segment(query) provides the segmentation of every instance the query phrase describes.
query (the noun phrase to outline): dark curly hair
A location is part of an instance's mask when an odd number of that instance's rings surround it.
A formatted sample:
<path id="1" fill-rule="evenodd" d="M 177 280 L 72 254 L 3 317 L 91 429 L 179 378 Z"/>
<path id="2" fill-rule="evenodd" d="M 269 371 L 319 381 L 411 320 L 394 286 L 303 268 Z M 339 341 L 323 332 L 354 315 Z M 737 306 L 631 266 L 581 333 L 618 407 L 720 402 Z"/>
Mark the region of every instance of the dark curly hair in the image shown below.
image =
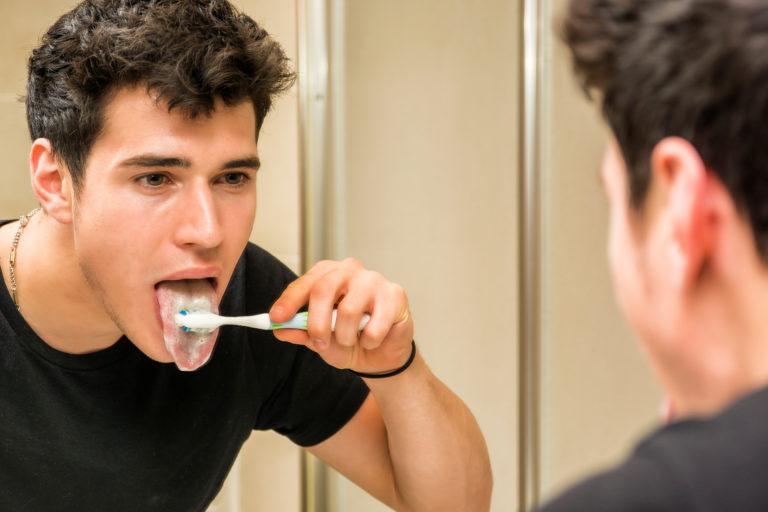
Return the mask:
<path id="1" fill-rule="evenodd" d="M 666 136 L 680 136 L 692 143 L 709 169 L 724 183 L 736 204 L 751 224 L 758 249 L 766 260 L 768 255 L 768 5 L 765 0 L 572 0 L 563 27 L 563 38 L 571 50 L 575 70 L 587 90 L 595 89 L 600 93 L 603 113 L 618 141 L 629 169 L 630 194 L 634 208 L 642 208 L 650 180 L 649 159 L 654 146 Z"/>
<path id="2" fill-rule="evenodd" d="M 169 111 L 175 108 L 192 118 L 212 113 L 217 97 L 229 105 L 252 100 L 259 129 L 269 109 L 274 95 L 289 88 L 295 79 L 284 51 L 268 34 L 249 17 L 239 12 L 227 0 L 85 0 L 59 19 L 48 31 L 30 57 L 26 101 L 28 125 L 32 139 L 45 138 L 50 139 L 54 153 L 68 166 L 76 192 L 81 189 L 87 156 L 102 127 L 104 107 L 113 93 L 122 87 L 146 85 L 148 93 L 167 103 Z"/>

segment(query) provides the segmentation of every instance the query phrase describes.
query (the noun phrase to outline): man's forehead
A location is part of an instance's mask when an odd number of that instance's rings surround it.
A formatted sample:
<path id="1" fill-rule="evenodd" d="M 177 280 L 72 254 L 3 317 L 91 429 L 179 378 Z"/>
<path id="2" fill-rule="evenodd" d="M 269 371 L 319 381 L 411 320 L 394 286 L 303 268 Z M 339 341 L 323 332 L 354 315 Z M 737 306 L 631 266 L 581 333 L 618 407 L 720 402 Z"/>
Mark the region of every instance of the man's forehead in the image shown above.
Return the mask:
<path id="1" fill-rule="evenodd" d="M 229 106 L 220 100 L 210 114 L 191 118 L 178 109 L 168 109 L 168 103 L 157 99 L 144 86 L 120 89 L 112 94 L 104 108 L 102 128 L 91 149 L 88 161 L 102 167 L 190 167 L 199 165 L 221 168 L 245 167 L 258 169 L 256 116 L 251 101 Z"/>
<path id="2" fill-rule="evenodd" d="M 237 117 L 246 119 L 253 122 L 255 131 L 256 115 L 255 108 L 250 98 L 234 103 L 227 103 L 220 97 L 214 98 L 212 109 L 207 102 L 200 100 L 199 105 L 191 105 L 187 103 L 177 104 L 174 100 L 160 96 L 155 90 L 148 89 L 146 85 L 133 85 L 119 88 L 106 96 L 106 101 L 102 111 L 105 124 L 126 117 L 151 117 L 155 119 L 169 118 L 181 123 L 203 123 L 212 118 L 227 114 L 230 118 L 234 112 Z"/>

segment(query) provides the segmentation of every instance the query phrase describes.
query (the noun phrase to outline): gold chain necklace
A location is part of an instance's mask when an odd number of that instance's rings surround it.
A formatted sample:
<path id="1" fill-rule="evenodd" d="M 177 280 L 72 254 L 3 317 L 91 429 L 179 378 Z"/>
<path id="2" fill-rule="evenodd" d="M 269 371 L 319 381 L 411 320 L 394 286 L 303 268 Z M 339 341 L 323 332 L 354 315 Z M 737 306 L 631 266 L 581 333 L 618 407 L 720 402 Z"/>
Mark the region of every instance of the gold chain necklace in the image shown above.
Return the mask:
<path id="1" fill-rule="evenodd" d="M 35 215 L 42 208 L 36 208 L 26 215 L 22 215 L 19 219 L 19 225 L 13 239 L 10 252 L 9 263 L 9 274 L 11 285 L 11 293 L 14 304 L 18 310 L 19 306 L 17 298 L 17 286 L 15 268 L 17 249 L 22 232 L 28 223 L 31 217 Z"/>

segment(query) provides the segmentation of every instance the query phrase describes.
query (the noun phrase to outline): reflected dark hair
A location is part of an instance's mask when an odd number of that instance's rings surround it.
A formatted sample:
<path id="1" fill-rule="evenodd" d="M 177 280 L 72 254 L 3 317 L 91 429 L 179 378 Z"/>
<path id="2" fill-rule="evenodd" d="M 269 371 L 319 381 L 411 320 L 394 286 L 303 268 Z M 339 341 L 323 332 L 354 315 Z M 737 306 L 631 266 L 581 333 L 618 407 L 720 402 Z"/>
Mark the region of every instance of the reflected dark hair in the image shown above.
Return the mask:
<path id="1" fill-rule="evenodd" d="M 217 97 L 230 106 L 250 99 L 254 106 L 258 130 L 271 106 L 273 96 L 291 87 L 295 78 L 284 51 L 267 33 L 249 17 L 239 12 L 227 0 L 86 0 L 64 15 L 50 28 L 30 57 L 26 101 L 28 125 L 32 139 L 45 138 L 50 140 L 55 154 L 68 166 L 76 191 L 81 189 L 87 156 L 103 125 L 103 109 L 112 94 L 120 88 L 141 85 L 158 100 L 166 102 L 169 110 L 177 109 L 192 118 L 212 114 Z"/>
<path id="2" fill-rule="evenodd" d="M 751 224 L 758 248 L 764 259 L 768 253 L 768 88 L 768 6 L 764 0 L 572 0 L 563 26 L 563 38 L 571 50 L 575 70 L 584 87 L 600 93 L 603 113 L 619 143 L 629 170 L 630 197 L 634 207 L 642 208 L 650 180 L 649 159 L 655 145 L 666 136 L 680 136 L 693 144 L 709 169 L 719 177 Z"/>

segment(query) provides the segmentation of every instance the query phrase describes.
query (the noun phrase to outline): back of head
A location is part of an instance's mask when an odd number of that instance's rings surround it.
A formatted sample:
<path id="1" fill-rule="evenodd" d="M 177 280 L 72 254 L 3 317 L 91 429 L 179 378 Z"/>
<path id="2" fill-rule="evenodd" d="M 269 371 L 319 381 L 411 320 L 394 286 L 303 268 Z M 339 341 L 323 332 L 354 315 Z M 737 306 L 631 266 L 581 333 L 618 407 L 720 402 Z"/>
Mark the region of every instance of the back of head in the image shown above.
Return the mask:
<path id="1" fill-rule="evenodd" d="M 27 96 L 27 115 L 31 138 L 49 138 L 56 154 L 69 168 L 76 190 L 82 185 L 83 173 L 88 152 L 103 126 L 103 108 L 118 88 L 142 85 L 159 101 L 166 102 L 169 109 L 179 109 L 189 116 L 211 115 L 217 97 L 229 105 L 249 100 L 253 102 L 259 127 L 269 109 L 274 95 L 290 87 L 294 77 L 283 50 L 267 33 L 251 19 L 238 11 L 226 0 L 85 0 L 58 20 L 48 31 L 30 57 Z"/>
<path id="2" fill-rule="evenodd" d="M 601 96 L 602 110 L 620 145 L 629 170 L 630 195 L 635 208 L 642 206 L 650 181 L 649 159 L 654 146 L 666 136 L 680 136 L 693 144 L 709 169 L 723 182 L 752 227 L 757 247 L 764 259 L 768 259 L 768 87 L 768 3 L 764 0 L 572 0 L 564 27 L 564 38 L 571 50 L 576 71 L 587 89 L 597 89 Z"/>

